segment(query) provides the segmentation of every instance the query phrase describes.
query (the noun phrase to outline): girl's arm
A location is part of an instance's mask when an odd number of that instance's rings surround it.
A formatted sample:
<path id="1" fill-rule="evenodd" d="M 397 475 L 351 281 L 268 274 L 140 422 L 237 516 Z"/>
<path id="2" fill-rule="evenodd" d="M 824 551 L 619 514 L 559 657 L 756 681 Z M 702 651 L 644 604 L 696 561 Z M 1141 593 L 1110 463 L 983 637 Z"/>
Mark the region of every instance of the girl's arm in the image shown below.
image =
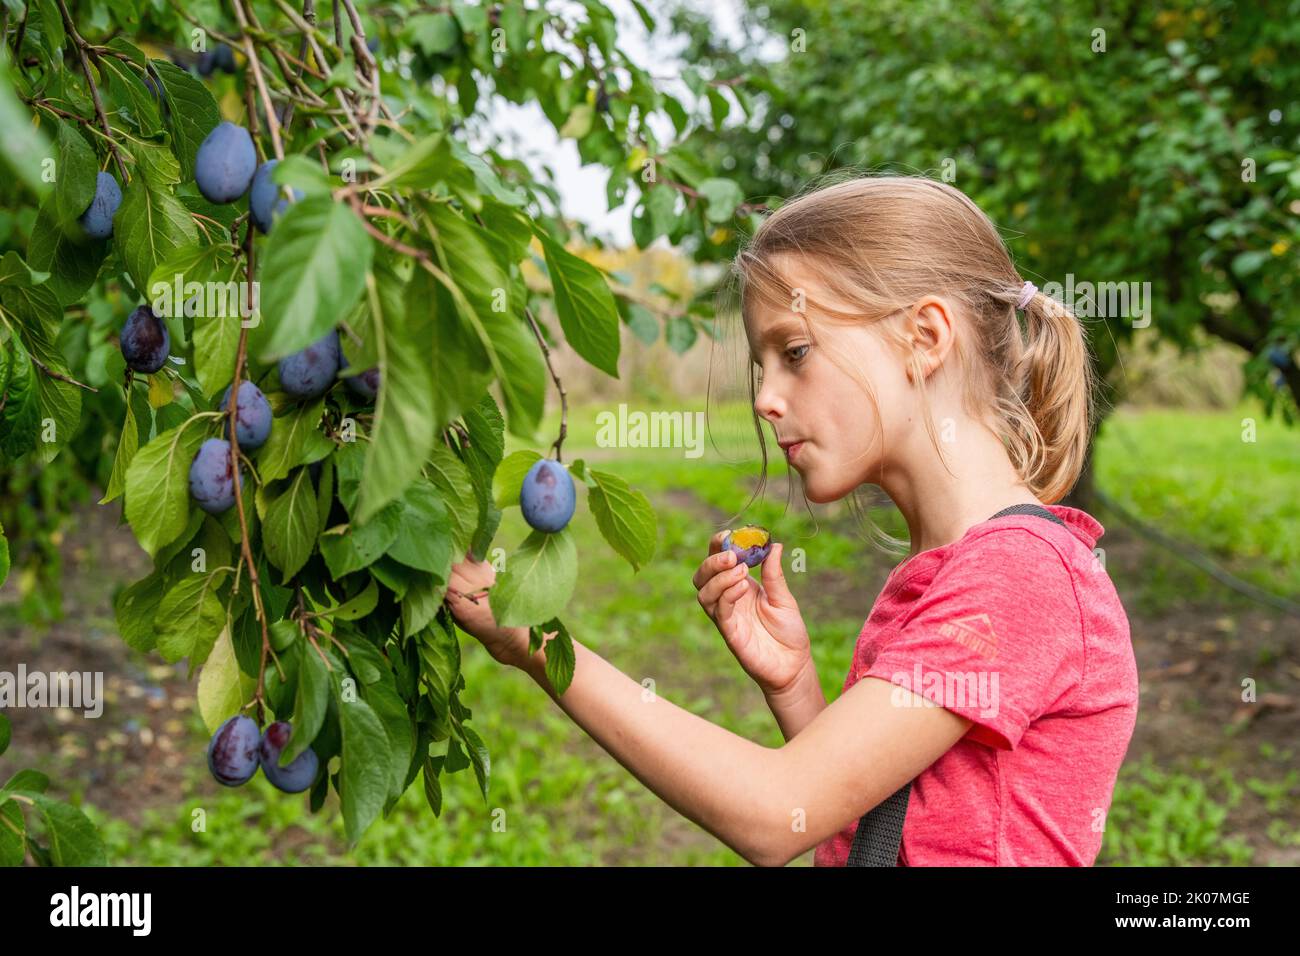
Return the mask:
<path id="1" fill-rule="evenodd" d="M 786 740 L 790 740 L 803 729 L 827 707 L 827 702 L 810 655 L 807 660 L 807 665 L 788 686 L 779 690 L 764 691 L 765 698 Z"/>
<path id="2" fill-rule="evenodd" d="M 783 710 L 788 743 L 778 749 L 765 747 L 736 735 L 653 694 L 575 639 L 575 677 L 563 696 L 557 696 L 546 675 L 543 651 L 518 659 L 518 665 L 535 679 L 567 714 L 622 765 L 678 812 L 695 822 L 755 865 L 785 865 L 851 823 L 919 774 L 963 736 L 973 722 L 878 678 L 864 678 L 828 707 L 818 686 Z M 895 694 L 912 706 L 895 706 Z"/>

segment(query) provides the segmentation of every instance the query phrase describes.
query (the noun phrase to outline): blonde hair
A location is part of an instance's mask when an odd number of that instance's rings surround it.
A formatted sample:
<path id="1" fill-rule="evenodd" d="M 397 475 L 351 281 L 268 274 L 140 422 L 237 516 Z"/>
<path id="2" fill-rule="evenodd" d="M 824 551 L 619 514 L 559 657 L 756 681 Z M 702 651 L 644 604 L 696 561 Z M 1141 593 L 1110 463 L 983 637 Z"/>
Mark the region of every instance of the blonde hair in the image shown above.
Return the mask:
<path id="1" fill-rule="evenodd" d="M 963 192 L 947 184 L 917 176 L 855 176 L 810 188 L 769 215 L 732 262 L 731 276 L 739 281 L 740 310 L 747 314 L 757 300 L 782 310 L 791 310 L 795 292 L 775 264 L 776 257 L 796 254 L 833 296 L 853 305 L 849 314 L 817 302 L 815 310 L 837 320 L 875 325 L 909 363 L 921 388 L 927 433 L 939 449 L 919 354 L 908 350 L 908 338 L 885 318 L 910 311 L 924 297 L 935 294 L 957 304 L 959 328 L 954 347 L 962 376 L 962 399 L 968 415 L 985 422 L 1001 438 L 1013 466 L 1035 496 L 1045 503 L 1059 502 L 1074 486 L 1083 468 L 1096 418 L 1094 395 L 1095 378 L 1084 331 L 1074 314 L 1048 295 L 1036 291 L 1023 308 L 1023 329 L 1016 309 L 1024 284 L 994 224 Z M 753 412 L 764 464 L 759 492 L 766 481 L 767 454 L 760 418 Z M 748 376 L 751 406 L 758 390 L 752 364 Z M 811 296 L 802 317 L 811 336 Z M 880 415 L 874 391 L 865 380 L 862 386 Z M 883 535 L 891 545 L 906 544 Z"/>

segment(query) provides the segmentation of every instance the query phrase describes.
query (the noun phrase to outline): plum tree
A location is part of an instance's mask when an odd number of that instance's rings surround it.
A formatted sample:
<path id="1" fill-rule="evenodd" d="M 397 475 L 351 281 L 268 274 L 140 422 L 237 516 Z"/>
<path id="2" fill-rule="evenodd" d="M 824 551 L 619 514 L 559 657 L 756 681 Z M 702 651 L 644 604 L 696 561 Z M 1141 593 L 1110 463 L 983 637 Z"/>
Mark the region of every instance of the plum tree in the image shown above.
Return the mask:
<path id="1" fill-rule="evenodd" d="M 273 224 L 273 217 L 283 213 L 290 201 L 280 195 L 280 187 L 272 180 L 271 175 L 279 160 L 270 160 L 258 166 L 252 181 L 249 200 L 249 212 L 255 226 L 264 234 L 269 233 Z M 296 188 L 291 191 L 296 202 L 302 199 L 304 194 Z"/>
<path id="2" fill-rule="evenodd" d="M 227 120 L 216 125 L 201 144 L 195 157 L 195 181 L 204 197 L 213 203 L 226 203 L 234 201 L 248 191 L 257 165 L 256 150 L 248 130 Z"/>
<path id="3" fill-rule="evenodd" d="M 269 403 L 259 388 L 252 382 L 245 380 L 240 383 L 236 414 L 237 427 L 236 432 L 241 450 L 253 450 L 263 445 L 269 436 L 272 425 L 272 412 Z M 220 407 L 222 411 L 227 411 L 230 392 L 229 385 L 223 395 Z"/>
<path id="4" fill-rule="evenodd" d="M 232 787 L 244 784 L 256 773 L 259 765 L 259 754 L 260 734 L 256 723 L 248 716 L 236 715 L 224 721 L 213 735 L 207 749 L 208 766 L 214 778 L 222 785 Z"/>
<path id="5" fill-rule="evenodd" d="M 340 350 L 337 330 L 332 330 L 327 335 L 301 351 L 285 357 L 277 364 L 282 389 L 292 397 L 302 399 L 313 398 L 323 393 L 333 383 L 339 369 Z"/>
<path id="6" fill-rule="evenodd" d="M 349 390 L 354 394 L 367 401 L 373 401 L 378 394 L 380 383 L 380 372 L 377 365 L 355 376 L 340 376 Z M 345 356 L 340 351 L 340 373 L 348 368 L 349 364 Z"/>
<path id="7" fill-rule="evenodd" d="M 541 459 L 534 464 L 525 475 L 520 492 L 520 506 L 523 515 L 528 524 L 536 530 L 549 533 L 557 532 L 565 527 L 574 514 L 576 501 L 574 483 L 568 471 L 561 463 L 548 459 Z"/>
<path id="8" fill-rule="evenodd" d="M 234 474 L 235 470 L 231 446 L 227 440 L 219 438 L 210 438 L 202 444 L 192 460 L 189 473 L 189 487 L 191 495 L 200 509 L 210 514 L 221 514 L 235 504 Z M 240 479 L 242 489 L 243 477 L 241 472 Z"/>
<path id="9" fill-rule="evenodd" d="M 673 240 L 711 237 L 741 209 L 688 186 L 709 177 L 681 144 L 688 104 L 669 99 L 618 53 L 602 0 L 562 13 L 501 3 L 436 7 L 401 1 L 367 8 L 366 38 L 319 2 L 314 27 L 289 4 L 255 4 L 257 17 L 221 18 L 234 58 L 210 39 L 198 81 L 182 4 L 46 4 L 1 26 L 12 63 L 0 85 L 0 104 L 16 114 L 0 144 L 2 208 L 11 213 L 0 299 L 0 454 L 6 465 L 32 454 L 32 472 L 61 478 L 51 495 L 98 481 L 154 564 L 113 602 L 119 631 L 133 647 L 201 674 L 200 710 L 210 733 L 237 714 L 214 748 L 213 768 L 229 786 L 249 778 L 250 766 L 229 767 L 225 749 L 268 737 L 268 779 L 338 811 L 352 845 L 422 771 L 432 812 L 441 813 L 439 776 L 471 770 L 486 792 L 489 755 L 470 724 L 447 570 L 460 556 L 494 551 L 504 516 L 538 454 L 526 448 L 507 456 L 505 435 L 535 443 L 554 388 L 568 421 L 555 355 L 563 348 L 597 371 L 616 377 L 626 308 L 620 280 L 568 249 L 591 239 L 582 225 L 542 213 L 530 197 L 546 185 L 524 165 L 470 142 L 489 102 L 475 78 L 493 74 L 508 101 L 546 104 L 545 117 L 611 172 L 609 201 L 647 204 L 630 162 L 634 150 L 658 167 L 651 221 Z M 623 480 L 569 459 L 563 427 L 523 496 L 533 527 L 516 547 L 492 604 L 516 624 L 548 629 L 548 675 L 560 694 L 572 678 L 570 637 L 558 623 L 580 574 L 566 525 L 576 520 L 575 483 L 584 482 L 595 528 L 634 569 L 647 566 L 657 542 L 653 508 Z M 110 173 L 121 195 L 106 242 L 72 226 L 98 191 L 97 172 Z M 399 44 L 412 10 L 439 9 L 417 44 L 439 48 L 437 73 Z M 562 34 L 583 68 L 557 73 L 543 39 Z M 264 323 L 239 321 L 223 304 L 249 304 L 255 291 Z M 366 343 L 346 368 L 339 346 L 343 334 Z M 584 97 L 604 79 L 611 88 L 594 116 Z M 668 223 L 658 203 L 672 192 L 686 199 Z M 651 133 L 650 114 L 678 128 L 669 139 Z M 703 322 L 672 303 L 678 331 Z M 163 279 L 177 301 L 150 311 Z M 714 115 L 735 89 L 724 84 L 710 96 Z M 509 48 L 484 41 L 499 20 Z M 58 164 L 48 184 L 37 156 Z M 442 741 L 451 759 L 424 759 Z M 548 292 L 529 267 L 543 261 Z"/>
<path id="10" fill-rule="evenodd" d="M 88 237 L 105 240 L 113 235 L 113 219 L 121 203 L 122 195 L 119 185 L 111 174 L 102 171 L 97 174 L 95 195 L 79 220 Z"/>
<path id="11" fill-rule="evenodd" d="M 275 721 L 268 726 L 261 738 L 257 751 L 262 770 L 273 785 L 282 791 L 290 793 L 300 792 L 310 787 L 316 778 L 319 767 L 319 758 L 310 746 L 284 767 L 279 766 L 279 759 L 291 736 L 291 723 L 284 721 Z"/>
<path id="12" fill-rule="evenodd" d="M 772 544 L 771 533 L 763 527 L 750 525 L 731 531 L 727 531 L 721 542 L 722 550 L 729 550 L 736 554 L 738 559 L 750 567 L 756 567 L 764 561 L 770 552 Z"/>
<path id="13" fill-rule="evenodd" d="M 147 373 L 157 372 L 167 360 L 170 350 L 170 335 L 165 322 L 153 312 L 149 305 L 140 305 L 129 315 L 119 337 L 120 348 L 128 366 L 136 372 Z"/>

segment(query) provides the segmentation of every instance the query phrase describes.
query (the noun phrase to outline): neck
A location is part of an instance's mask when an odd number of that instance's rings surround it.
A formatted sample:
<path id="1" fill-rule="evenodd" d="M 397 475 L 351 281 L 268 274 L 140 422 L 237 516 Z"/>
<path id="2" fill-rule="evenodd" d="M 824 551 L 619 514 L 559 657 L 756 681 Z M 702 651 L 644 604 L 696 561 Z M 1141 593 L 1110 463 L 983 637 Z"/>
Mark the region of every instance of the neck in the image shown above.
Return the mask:
<path id="1" fill-rule="evenodd" d="M 1000 440 L 989 429 L 964 419 L 956 430 L 965 440 L 939 444 L 945 453 L 942 459 L 922 428 L 908 455 L 900 456 L 899 462 L 882 477 L 881 486 L 895 503 L 906 520 L 912 545 L 909 556 L 947 545 L 960 539 L 969 528 L 1007 507 L 1016 504 L 1041 504 L 1015 471 Z"/>

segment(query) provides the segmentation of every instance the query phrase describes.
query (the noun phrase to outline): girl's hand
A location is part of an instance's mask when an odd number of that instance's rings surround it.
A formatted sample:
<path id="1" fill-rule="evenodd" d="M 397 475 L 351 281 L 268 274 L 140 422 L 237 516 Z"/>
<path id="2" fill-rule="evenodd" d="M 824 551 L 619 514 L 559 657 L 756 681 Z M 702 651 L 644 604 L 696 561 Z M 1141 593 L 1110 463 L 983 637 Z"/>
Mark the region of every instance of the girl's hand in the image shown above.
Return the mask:
<path id="1" fill-rule="evenodd" d="M 699 602 L 714 623 L 742 667 L 767 695 L 780 693 L 798 678 L 811 661 L 810 640 L 797 605 L 786 584 L 781 565 L 783 546 L 777 542 L 761 566 L 761 585 L 749 577 L 749 569 L 734 553 L 720 549 L 724 531 L 710 539 L 710 556 L 702 562 L 692 581 L 699 591 Z"/>
<path id="2" fill-rule="evenodd" d="M 445 599 L 459 627 L 479 640 L 495 660 L 511 666 L 522 667 L 528 657 L 529 631 L 525 627 L 503 628 L 496 624 L 485 590 L 495 584 L 496 572 L 492 565 L 486 561 L 473 562 L 467 559 L 453 565 Z"/>

